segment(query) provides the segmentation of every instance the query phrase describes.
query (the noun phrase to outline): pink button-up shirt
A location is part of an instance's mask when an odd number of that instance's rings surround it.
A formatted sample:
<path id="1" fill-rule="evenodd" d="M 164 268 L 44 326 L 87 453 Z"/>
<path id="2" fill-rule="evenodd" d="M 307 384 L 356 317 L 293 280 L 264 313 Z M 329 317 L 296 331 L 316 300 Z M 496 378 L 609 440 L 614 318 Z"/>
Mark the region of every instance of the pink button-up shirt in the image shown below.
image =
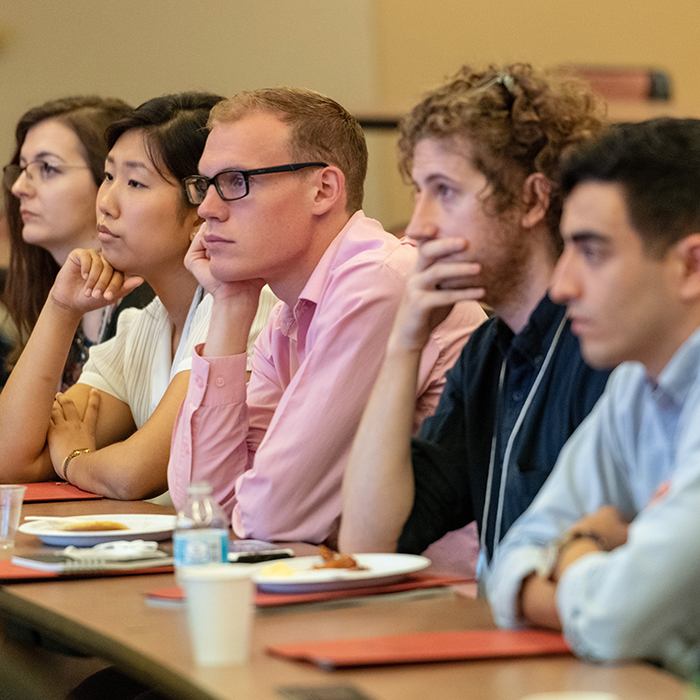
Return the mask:
<path id="1" fill-rule="evenodd" d="M 183 505 L 190 481 L 209 481 L 218 500 L 231 517 L 236 535 L 271 540 L 322 542 L 337 532 L 340 517 L 342 478 L 356 430 L 382 362 L 388 338 L 407 278 L 417 261 L 414 247 L 384 232 L 379 223 L 357 212 L 333 241 L 312 274 L 293 309 L 280 302 L 256 341 L 247 388 L 245 354 L 216 358 L 202 358 L 200 346 L 195 350 L 188 393 L 180 410 L 174 431 L 168 474 L 169 487 L 176 507 Z M 486 318 L 478 303 L 461 303 L 433 333 L 423 353 L 417 389 L 415 427 L 434 411 L 444 384 L 444 374 L 456 360 L 471 331 Z"/>

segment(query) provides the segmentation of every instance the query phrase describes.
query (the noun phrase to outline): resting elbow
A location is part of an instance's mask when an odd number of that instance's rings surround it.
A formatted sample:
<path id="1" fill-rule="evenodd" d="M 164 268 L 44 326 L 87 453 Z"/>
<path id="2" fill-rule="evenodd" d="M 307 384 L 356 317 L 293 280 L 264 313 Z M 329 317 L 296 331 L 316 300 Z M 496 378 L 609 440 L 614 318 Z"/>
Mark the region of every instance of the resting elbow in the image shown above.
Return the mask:
<path id="1" fill-rule="evenodd" d="M 596 660 L 615 662 L 628 659 L 643 658 L 647 656 L 654 645 L 653 640 L 648 640 L 649 634 L 648 626 L 622 615 L 612 615 L 605 617 L 601 617 L 585 620 L 574 621 L 564 625 L 564 633 L 568 641 L 577 655 Z M 651 647 L 646 643 L 652 641 Z"/>

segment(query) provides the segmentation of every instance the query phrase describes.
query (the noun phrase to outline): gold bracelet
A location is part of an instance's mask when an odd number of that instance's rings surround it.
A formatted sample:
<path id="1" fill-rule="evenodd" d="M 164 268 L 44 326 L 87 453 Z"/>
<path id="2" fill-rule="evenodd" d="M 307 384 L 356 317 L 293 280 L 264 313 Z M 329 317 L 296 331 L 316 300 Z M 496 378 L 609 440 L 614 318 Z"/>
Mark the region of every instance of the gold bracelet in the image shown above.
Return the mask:
<path id="1" fill-rule="evenodd" d="M 83 448 L 74 450 L 63 460 L 61 469 L 62 473 L 62 477 L 64 481 L 68 482 L 67 475 L 67 469 L 72 459 L 83 453 L 90 453 L 92 450 L 89 448 Z"/>

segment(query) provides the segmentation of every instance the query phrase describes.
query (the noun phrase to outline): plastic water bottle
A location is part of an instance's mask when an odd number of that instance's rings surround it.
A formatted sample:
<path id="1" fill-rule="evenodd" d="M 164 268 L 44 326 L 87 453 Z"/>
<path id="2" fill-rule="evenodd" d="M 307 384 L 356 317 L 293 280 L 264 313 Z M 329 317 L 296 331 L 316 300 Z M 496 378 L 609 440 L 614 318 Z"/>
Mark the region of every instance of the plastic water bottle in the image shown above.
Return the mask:
<path id="1" fill-rule="evenodd" d="M 228 550 L 228 524 L 226 515 L 212 495 L 212 486 L 207 483 L 194 483 L 189 486 L 187 500 L 177 515 L 174 536 L 173 535 L 175 567 L 205 565 L 226 562 Z"/>

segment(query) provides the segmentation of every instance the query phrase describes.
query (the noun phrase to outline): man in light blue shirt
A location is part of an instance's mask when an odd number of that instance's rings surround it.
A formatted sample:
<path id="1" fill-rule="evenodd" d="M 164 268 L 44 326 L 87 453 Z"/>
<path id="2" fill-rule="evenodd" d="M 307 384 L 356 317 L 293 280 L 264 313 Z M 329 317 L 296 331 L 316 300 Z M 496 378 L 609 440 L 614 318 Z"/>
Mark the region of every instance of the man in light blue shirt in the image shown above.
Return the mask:
<path id="1" fill-rule="evenodd" d="M 659 119 L 639 124 L 618 125 L 572 156 L 563 169 L 563 186 L 566 197 L 562 222 L 565 250 L 554 273 L 551 297 L 566 304 L 586 362 L 599 368 L 622 364 L 614 371 L 601 400 L 565 446 L 547 483 L 500 545 L 487 578 L 488 595 L 498 624 L 509 627 L 534 626 L 562 629 L 576 654 L 606 660 L 641 658 L 653 660 L 685 676 L 700 672 L 700 359 L 700 120 Z"/>

